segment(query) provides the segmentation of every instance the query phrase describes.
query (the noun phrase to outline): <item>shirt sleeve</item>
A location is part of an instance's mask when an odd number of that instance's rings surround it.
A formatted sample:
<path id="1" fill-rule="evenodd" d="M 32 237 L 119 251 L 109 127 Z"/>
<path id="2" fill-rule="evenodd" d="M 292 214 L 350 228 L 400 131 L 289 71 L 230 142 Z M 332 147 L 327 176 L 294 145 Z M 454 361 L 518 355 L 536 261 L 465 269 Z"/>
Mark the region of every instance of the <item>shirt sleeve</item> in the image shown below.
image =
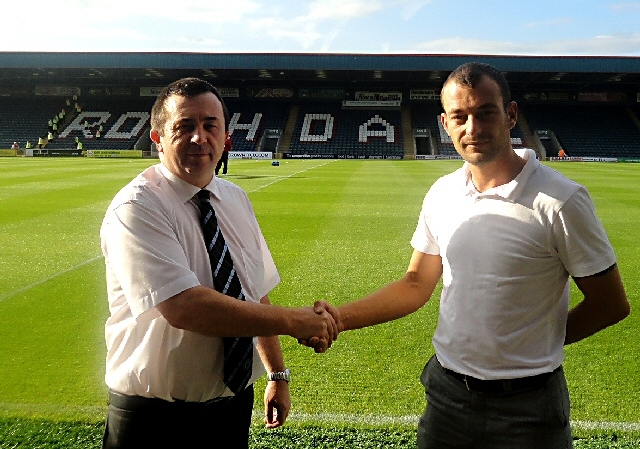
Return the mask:
<path id="1" fill-rule="evenodd" d="M 423 253 L 433 255 L 440 255 L 440 248 L 432 234 L 429 227 L 429 200 L 430 196 L 428 192 L 423 202 L 422 208 L 419 216 L 417 225 L 411 240 L 411 244 L 414 249 Z"/>
<path id="2" fill-rule="evenodd" d="M 190 268 L 184 251 L 178 240 L 167 211 L 163 208 L 153 207 L 134 200 L 123 203 L 109 212 L 102 229 L 103 251 L 108 268 L 117 279 L 134 316 L 138 316 L 161 302 L 187 289 L 200 285 L 196 275 Z"/>
<path id="3" fill-rule="evenodd" d="M 582 186 L 566 201 L 559 211 L 557 219 L 553 222 L 553 230 L 559 256 L 567 271 L 572 277 L 582 277 L 594 275 L 602 271 L 616 263 L 616 256 L 604 229 L 596 214 L 594 205 L 586 189 Z"/>

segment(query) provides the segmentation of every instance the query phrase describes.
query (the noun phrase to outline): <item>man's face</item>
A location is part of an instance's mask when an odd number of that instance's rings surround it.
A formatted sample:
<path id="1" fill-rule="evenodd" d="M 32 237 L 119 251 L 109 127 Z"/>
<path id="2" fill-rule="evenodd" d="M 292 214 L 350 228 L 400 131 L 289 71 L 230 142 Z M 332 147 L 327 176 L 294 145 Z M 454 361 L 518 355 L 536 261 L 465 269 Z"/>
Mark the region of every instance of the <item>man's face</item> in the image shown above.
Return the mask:
<path id="1" fill-rule="evenodd" d="M 225 126 L 222 104 L 212 92 L 207 92 L 191 98 L 174 95 L 166 99 L 165 106 L 167 118 L 163 131 L 151 131 L 151 138 L 157 145 L 163 164 L 175 175 L 191 184 L 202 188 L 210 182 L 214 174 L 216 165 L 221 156 L 227 134 Z"/>
<path id="2" fill-rule="evenodd" d="M 485 76 L 473 89 L 451 82 L 444 87 L 442 94 L 442 103 L 445 112 L 441 114 L 441 121 L 444 128 L 451 137 L 457 152 L 462 156 L 464 160 L 474 165 L 480 165 L 496 161 L 502 155 L 511 149 L 510 138 L 510 129 L 515 125 L 517 117 L 517 105 L 513 101 L 504 110 L 503 101 L 499 87 L 495 81 Z"/>

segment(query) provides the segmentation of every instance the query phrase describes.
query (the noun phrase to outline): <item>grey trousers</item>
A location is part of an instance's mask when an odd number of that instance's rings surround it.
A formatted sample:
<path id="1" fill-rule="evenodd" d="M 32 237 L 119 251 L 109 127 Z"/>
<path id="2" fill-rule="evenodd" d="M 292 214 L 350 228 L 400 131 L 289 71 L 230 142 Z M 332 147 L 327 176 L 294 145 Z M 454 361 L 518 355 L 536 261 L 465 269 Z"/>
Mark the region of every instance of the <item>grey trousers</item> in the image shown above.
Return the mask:
<path id="1" fill-rule="evenodd" d="M 563 370 L 559 369 L 550 375 L 539 388 L 499 393 L 481 393 L 468 390 L 464 382 L 447 373 L 434 355 L 426 365 L 421 378 L 426 391 L 427 407 L 418 424 L 418 449 L 569 449 L 573 447 L 569 416 L 570 410 L 569 395 Z"/>

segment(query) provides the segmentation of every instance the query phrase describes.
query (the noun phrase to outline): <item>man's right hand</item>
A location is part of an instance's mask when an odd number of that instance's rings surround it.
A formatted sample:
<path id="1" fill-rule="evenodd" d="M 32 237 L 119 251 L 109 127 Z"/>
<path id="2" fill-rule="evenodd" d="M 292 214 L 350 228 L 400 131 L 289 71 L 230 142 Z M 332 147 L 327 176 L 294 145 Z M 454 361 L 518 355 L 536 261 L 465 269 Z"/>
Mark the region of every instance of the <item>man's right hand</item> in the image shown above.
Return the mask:
<path id="1" fill-rule="evenodd" d="M 313 310 L 317 315 L 325 317 L 329 316 L 332 322 L 330 332 L 330 338 L 319 335 L 314 335 L 308 338 L 302 338 L 298 339 L 298 342 L 303 345 L 313 348 L 316 353 L 324 353 L 332 344 L 338 338 L 339 332 L 343 330 L 343 326 L 340 318 L 340 314 L 337 308 L 324 301 L 317 301 L 314 305 Z"/>

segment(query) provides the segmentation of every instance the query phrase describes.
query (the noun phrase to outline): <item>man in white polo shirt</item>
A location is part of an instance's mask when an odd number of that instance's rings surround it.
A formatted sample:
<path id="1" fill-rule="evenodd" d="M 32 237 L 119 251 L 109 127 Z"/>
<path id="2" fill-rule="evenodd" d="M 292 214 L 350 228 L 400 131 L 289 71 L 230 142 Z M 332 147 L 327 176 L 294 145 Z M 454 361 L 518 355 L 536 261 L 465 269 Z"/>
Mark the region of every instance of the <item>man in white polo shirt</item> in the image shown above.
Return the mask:
<path id="1" fill-rule="evenodd" d="M 485 64 L 467 63 L 452 72 L 442 88 L 442 123 L 465 162 L 462 168 L 437 180 L 425 197 L 418 224 L 411 242 L 414 252 L 405 276 L 360 300 L 336 308 L 324 302 L 319 303 L 335 317 L 339 331 L 361 328 L 405 316 L 426 304 L 441 277 L 443 281 L 439 318 L 433 341 L 436 353 L 425 367 L 421 378 L 427 393 L 427 406 L 418 426 L 419 449 L 480 448 L 556 449 L 572 447 L 569 398 L 562 366 L 564 345 L 578 341 L 627 317 L 630 308 L 616 264 L 616 257 L 585 188 L 539 163 L 533 150 L 513 150 L 509 134 L 517 119 L 517 104 L 511 100 L 508 84 L 499 70 Z M 569 311 L 569 276 L 585 297 L 578 305 Z M 322 342 L 313 339 L 302 342 L 312 346 Z"/>

